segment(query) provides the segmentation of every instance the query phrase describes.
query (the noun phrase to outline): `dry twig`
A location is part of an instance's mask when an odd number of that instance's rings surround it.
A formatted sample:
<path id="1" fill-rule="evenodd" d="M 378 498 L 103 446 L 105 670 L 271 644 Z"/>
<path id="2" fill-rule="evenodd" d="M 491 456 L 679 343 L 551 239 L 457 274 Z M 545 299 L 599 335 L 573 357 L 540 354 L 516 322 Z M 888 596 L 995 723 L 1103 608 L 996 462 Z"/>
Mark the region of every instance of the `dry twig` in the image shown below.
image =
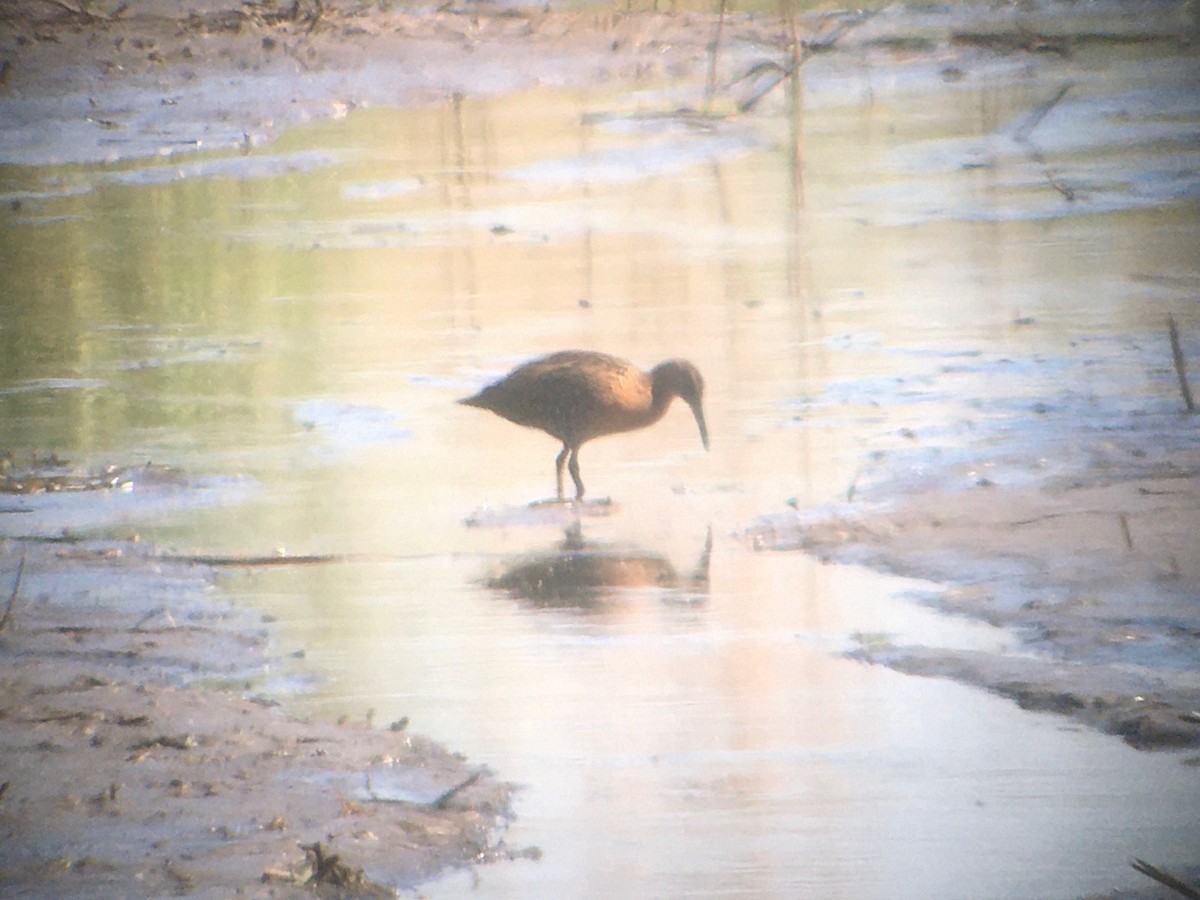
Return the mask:
<path id="1" fill-rule="evenodd" d="M 22 583 L 26 560 L 25 556 L 23 553 L 18 567 L 12 591 L 3 614 L 0 618 L 0 632 L 3 632 L 8 626 Z"/>
<path id="2" fill-rule="evenodd" d="M 717 61 L 727 9 L 727 0 L 719 0 L 718 18 L 713 39 L 709 47 L 708 62 L 705 90 L 705 114 L 710 111 L 715 89 Z"/>
<path id="3" fill-rule="evenodd" d="M 1186 408 L 1189 413 L 1195 413 L 1196 409 L 1191 392 L 1186 370 L 1186 364 L 1177 327 L 1173 316 L 1168 315 L 1167 322 L 1175 369 Z"/>
<path id="4" fill-rule="evenodd" d="M 1200 900 L 1200 892 L 1170 873 L 1158 868 L 1143 860 L 1136 858 L 1130 864 L 1137 871 L 1173 890 L 1180 895 L 1191 900 Z"/>
<path id="5" fill-rule="evenodd" d="M 1055 95 L 1034 109 L 1017 128 L 1014 133 L 1014 140 L 1027 147 L 1029 158 L 1042 167 L 1044 176 L 1048 184 L 1068 202 L 1074 202 L 1076 198 L 1076 191 L 1059 180 L 1050 168 L 1041 152 L 1029 140 L 1030 135 L 1046 117 L 1065 97 L 1075 83 L 1068 81 L 1062 85 Z"/>
<path id="6" fill-rule="evenodd" d="M 1074 86 L 1074 82 L 1068 81 L 1063 84 L 1055 95 L 1032 111 L 1015 131 L 1014 138 L 1017 142 L 1025 143 L 1033 131 L 1058 104 L 1064 99 L 1066 95 Z"/>
<path id="7" fill-rule="evenodd" d="M 478 770 L 463 781 L 444 792 L 430 804 L 434 808 L 441 810 L 446 809 L 450 801 L 462 791 L 476 783 L 483 774 L 483 770 Z"/>
<path id="8" fill-rule="evenodd" d="M 199 554 L 194 555 L 182 554 L 165 554 L 157 557 L 164 561 L 219 567 L 229 566 L 264 567 L 273 567 L 297 565 L 310 565 L 343 562 L 349 558 L 345 555 L 337 554 L 286 554 L 251 556 L 230 556 Z"/>
<path id="9" fill-rule="evenodd" d="M 1127 550 L 1134 551 L 1134 545 L 1132 536 L 1128 521 L 1128 516 L 1123 512 L 1118 514 L 1118 520 Z"/>
<path id="10" fill-rule="evenodd" d="M 783 65 L 768 60 L 757 63 L 741 76 L 734 80 L 733 84 L 752 78 L 769 71 L 773 74 L 767 83 L 750 97 L 738 104 L 738 112 L 743 113 L 751 111 L 768 93 L 798 70 L 815 53 L 831 50 L 843 36 L 852 30 L 864 24 L 886 9 L 886 5 L 877 9 L 865 11 L 852 20 L 843 22 L 827 37 L 818 41 L 800 41 L 800 52 L 796 54 L 794 42 L 791 58 L 788 63 Z"/>

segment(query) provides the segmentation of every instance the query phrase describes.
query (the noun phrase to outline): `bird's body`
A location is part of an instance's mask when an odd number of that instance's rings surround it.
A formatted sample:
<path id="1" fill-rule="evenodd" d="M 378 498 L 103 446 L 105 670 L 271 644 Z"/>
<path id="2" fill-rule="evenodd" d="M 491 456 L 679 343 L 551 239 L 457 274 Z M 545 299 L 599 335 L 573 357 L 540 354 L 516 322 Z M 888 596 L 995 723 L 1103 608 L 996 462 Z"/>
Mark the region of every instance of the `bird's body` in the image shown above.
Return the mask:
<path id="1" fill-rule="evenodd" d="M 583 499 L 584 487 L 579 474 L 578 453 L 581 444 L 600 436 L 644 428 L 662 418 L 674 397 L 684 398 L 695 415 L 705 448 L 709 445 L 702 407 L 703 380 L 695 366 L 685 360 L 668 360 L 647 373 L 625 361 L 606 354 L 586 351 L 562 351 L 524 364 L 499 381 L 458 402 L 485 409 L 517 424 L 542 430 L 564 443 L 556 462 L 558 498 L 563 499 L 563 467 L 566 462 L 576 487 L 576 499 Z"/>

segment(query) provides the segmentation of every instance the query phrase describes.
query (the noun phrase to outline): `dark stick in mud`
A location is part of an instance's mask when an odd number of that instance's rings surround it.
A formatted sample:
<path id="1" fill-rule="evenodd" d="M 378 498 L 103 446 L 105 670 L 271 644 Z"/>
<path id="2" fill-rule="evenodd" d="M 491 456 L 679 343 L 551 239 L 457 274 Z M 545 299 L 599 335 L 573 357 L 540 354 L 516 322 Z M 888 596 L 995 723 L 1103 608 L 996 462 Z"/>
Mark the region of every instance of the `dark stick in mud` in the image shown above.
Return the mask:
<path id="1" fill-rule="evenodd" d="M 1019 142 L 1024 143 L 1033 131 L 1065 96 L 1074 87 L 1074 82 L 1068 81 L 1062 85 L 1054 96 L 1033 110 L 1023 123 L 1019 126 L 1014 134 L 1014 139 Z"/>
<path id="2" fill-rule="evenodd" d="M 0 632 L 6 630 L 13 610 L 21 588 L 26 561 L 26 557 L 23 553 L 17 570 L 12 591 L 9 598 L 4 612 L 0 619 Z"/>
<path id="3" fill-rule="evenodd" d="M 737 108 L 739 113 L 749 113 L 772 90 L 791 76 L 815 53 L 830 51 L 851 30 L 866 23 L 891 5 L 887 4 L 877 9 L 859 13 L 856 18 L 842 23 L 826 37 L 818 41 L 791 42 L 791 55 L 788 64 L 780 64 L 770 60 L 760 61 L 734 80 L 733 84 L 770 72 L 767 82 L 747 99 L 739 103 Z M 789 31 L 795 27 L 793 22 L 789 27 Z M 781 5 L 781 10 L 788 7 Z"/>
<path id="4" fill-rule="evenodd" d="M 1063 99 L 1074 86 L 1074 82 L 1068 81 L 1062 85 L 1053 97 L 1034 109 L 1014 132 L 1014 141 L 1027 146 L 1030 158 L 1043 168 L 1043 174 L 1048 184 L 1069 202 L 1073 202 L 1077 198 L 1074 190 L 1057 179 L 1047 164 L 1043 155 L 1029 140 L 1030 135 L 1046 117 Z"/>
<path id="5" fill-rule="evenodd" d="M 1166 886 L 1182 896 L 1194 900 L 1200 900 L 1200 892 L 1185 883 L 1170 873 L 1140 859 L 1136 858 L 1129 864 L 1138 872 Z"/>
<path id="6" fill-rule="evenodd" d="M 469 777 L 444 792 L 430 804 L 434 808 L 443 810 L 447 808 L 448 802 L 461 792 L 476 783 L 483 774 L 483 770 L 478 770 L 470 775 Z"/>
<path id="7" fill-rule="evenodd" d="M 1196 410 L 1187 377 L 1186 364 L 1176 323 L 1172 315 L 1167 315 L 1167 321 L 1170 340 L 1175 369 L 1187 412 L 1195 414 Z"/>
<path id="8" fill-rule="evenodd" d="M 727 0 L 719 0 L 718 18 L 713 39 L 709 46 L 708 63 L 705 91 L 705 102 L 704 109 L 705 113 L 709 113 L 715 92 L 717 60 L 727 8 Z"/>
<path id="9" fill-rule="evenodd" d="M 855 496 L 858 481 L 863 472 L 862 466 L 854 474 L 846 492 L 846 502 L 851 502 Z"/>
<path id="10" fill-rule="evenodd" d="M 158 556 L 159 560 L 217 567 L 275 567 L 301 565 L 316 565 L 349 561 L 352 557 L 342 554 L 281 554 L 273 555 L 227 556 L 198 554 L 194 555 L 180 554 L 164 554 Z"/>
<path id="11" fill-rule="evenodd" d="M 1134 551 L 1134 545 L 1130 528 L 1128 522 L 1128 516 L 1124 513 L 1118 513 L 1118 520 L 1127 550 Z"/>

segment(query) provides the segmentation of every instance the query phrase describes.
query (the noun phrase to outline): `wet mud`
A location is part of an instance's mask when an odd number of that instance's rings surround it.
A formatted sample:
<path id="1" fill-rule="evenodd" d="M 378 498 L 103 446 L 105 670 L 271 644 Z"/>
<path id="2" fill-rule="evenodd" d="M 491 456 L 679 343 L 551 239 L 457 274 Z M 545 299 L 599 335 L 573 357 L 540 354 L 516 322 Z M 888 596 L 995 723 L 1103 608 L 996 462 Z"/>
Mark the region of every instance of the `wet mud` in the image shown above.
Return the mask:
<path id="1" fill-rule="evenodd" d="M 665 76 L 696 71 L 703 59 L 711 15 L 625 14 L 601 9 L 569 12 L 489 6 L 455 7 L 414 11 L 354 3 L 295 4 L 290 7 L 231 6 L 222 0 L 193 3 L 182 16 L 176 3 L 141 0 L 110 14 L 90 7 L 47 4 L 2 22 L 5 136 L 0 140 L 0 161 L 30 164 L 114 161 L 139 157 L 254 147 L 269 142 L 291 125 L 340 116 L 361 107 L 414 105 L 439 101 L 448 94 L 493 94 L 541 85 L 648 83 Z M 745 41 L 775 42 L 774 24 L 742 14 L 735 17 Z"/>
<path id="2" fill-rule="evenodd" d="M 1200 567 L 1192 548 L 1200 503 L 1200 455 L 1183 448 L 1168 451 L 1148 465 L 1141 450 L 1125 454 L 1109 449 L 1109 462 L 1015 486 L 1000 486 L 984 474 L 987 464 L 938 470 L 939 484 L 917 484 L 900 476 L 841 506 L 765 518 L 744 531 L 744 538 L 761 549 L 800 549 L 827 559 L 850 562 L 939 582 L 945 589 L 919 599 L 945 613 L 971 617 L 1012 630 L 1020 639 L 1016 652 L 996 653 L 893 644 L 886 636 L 870 636 L 851 656 L 916 675 L 950 678 L 987 688 L 1029 709 L 1057 712 L 1117 736 L 1138 749 L 1200 748 L 1200 683 L 1194 663 L 1200 651 Z M 1186 416 L 1175 415 L 1175 427 L 1184 439 L 1194 425 Z"/>
<path id="3" fill-rule="evenodd" d="M 448 868 L 513 857 L 499 837 L 509 816 L 510 786 L 432 741 L 408 732 L 402 720 L 382 729 L 370 721 L 312 722 L 285 716 L 261 690 L 280 661 L 272 659 L 266 624 L 246 611 L 213 602 L 213 570 L 197 564 L 163 563 L 144 545 L 127 541 L 77 541 L 69 545 L 6 539 L 0 547 L 3 569 L 18 576 L 5 584 L 6 605 L 0 636 L 0 739 L 4 760 L 0 799 L 0 883 L 16 895 L 74 897 L 119 896 L 310 896 L 314 885 L 324 885 L 344 896 L 390 896 Z"/>

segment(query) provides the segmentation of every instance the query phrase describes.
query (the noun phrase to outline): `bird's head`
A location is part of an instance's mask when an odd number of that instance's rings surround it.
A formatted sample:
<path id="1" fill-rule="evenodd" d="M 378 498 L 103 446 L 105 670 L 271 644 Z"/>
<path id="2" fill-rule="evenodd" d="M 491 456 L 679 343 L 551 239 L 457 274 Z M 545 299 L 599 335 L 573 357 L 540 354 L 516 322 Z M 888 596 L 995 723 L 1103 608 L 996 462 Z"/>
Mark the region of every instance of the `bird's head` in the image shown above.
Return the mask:
<path id="1" fill-rule="evenodd" d="M 684 400 L 691 409 L 698 425 L 703 445 L 707 451 L 709 447 L 708 434 L 702 404 L 704 381 L 698 369 L 689 361 L 682 359 L 672 359 L 659 364 L 652 372 L 654 395 L 662 397 L 662 402 L 668 402 L 673 397 L 677 396 Z"/>

